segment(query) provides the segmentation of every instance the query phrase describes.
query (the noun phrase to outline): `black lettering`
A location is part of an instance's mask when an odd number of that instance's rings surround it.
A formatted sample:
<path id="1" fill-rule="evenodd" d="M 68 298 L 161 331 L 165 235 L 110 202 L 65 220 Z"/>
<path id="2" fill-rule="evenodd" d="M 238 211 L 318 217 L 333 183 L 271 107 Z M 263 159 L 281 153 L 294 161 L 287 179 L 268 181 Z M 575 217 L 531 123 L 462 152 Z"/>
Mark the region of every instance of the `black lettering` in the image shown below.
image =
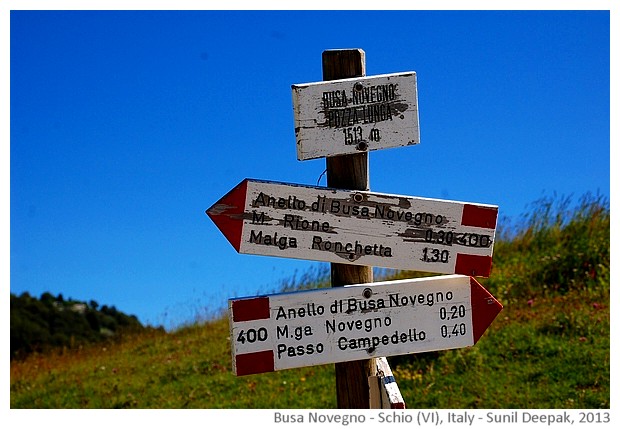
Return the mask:
<path id="1" fill-rule="evenodd" d="M 255 210 L 253 210 L 252 223 L 253 224 L 260 224 L 260 225 L 264 224 L 265 220 L 265 214 L 261 212 L 259 215 Z"/>
<path id="2" fill-rule="evenodd" d="M 276 331 L 276 335 L 277 339 L 283 338 L 287 338 L 289 337 L 288 330 L 288 326 L 277 326 Z M 278 317 L 275 318 L 278 319 Z M 281 306 L 280 309 L 282 308 Z"/>

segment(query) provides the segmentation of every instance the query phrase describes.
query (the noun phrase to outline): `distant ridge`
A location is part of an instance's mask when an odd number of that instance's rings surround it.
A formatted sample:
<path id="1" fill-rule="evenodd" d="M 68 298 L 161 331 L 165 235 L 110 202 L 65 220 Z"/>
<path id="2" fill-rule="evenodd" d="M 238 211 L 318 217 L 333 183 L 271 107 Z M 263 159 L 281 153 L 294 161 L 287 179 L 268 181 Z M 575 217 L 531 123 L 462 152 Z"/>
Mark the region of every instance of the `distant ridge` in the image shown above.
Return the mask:
<path id="1" fill-rule="evenodd" d="M 83 302 L 70 299 L 65 300 L 62 294 L 55 296 L 48 292 L 43 293 L 39 298 L 33 297 L 27 292 L 17 296 L 11 292 L 10 299 L 10 327 L 11 359 L 21 359 L 34 352 L 45 352 L 55 348 L 72 348 L 91 343 L 110 340 L 119 337 L 122 333 L 139 332 L 152 328 L 143 326 L 135 316 L 126 314 L 117 310 L 115 306 L 100 305 L 95 301 Z"/>

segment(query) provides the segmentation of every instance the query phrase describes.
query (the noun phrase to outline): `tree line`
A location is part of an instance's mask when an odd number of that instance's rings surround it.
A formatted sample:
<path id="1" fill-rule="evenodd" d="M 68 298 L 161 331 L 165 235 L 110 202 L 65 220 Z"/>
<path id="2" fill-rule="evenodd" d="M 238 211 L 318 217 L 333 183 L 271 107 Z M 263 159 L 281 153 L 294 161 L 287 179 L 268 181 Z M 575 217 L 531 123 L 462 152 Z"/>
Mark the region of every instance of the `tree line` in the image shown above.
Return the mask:
<path id="1" fill-rule="evenodd" d="M 64 298 L 62 294 L 55 296 L 48 292 L 43 293 L 38 299 L 25 292 L 18 296 L 11 292 L 10 299 L 10 347 L 11 359 L 21 359 L 34 352 L 45 352 L 55 348 L 74 348 L 92 343 L 114 339 L 124 333 L 141 331 L 152 328 L 143 326 L 136 316 L 126 314 L 117 310 L 114 306 L 100 305 L 95 301 L 84 302 Z"/>

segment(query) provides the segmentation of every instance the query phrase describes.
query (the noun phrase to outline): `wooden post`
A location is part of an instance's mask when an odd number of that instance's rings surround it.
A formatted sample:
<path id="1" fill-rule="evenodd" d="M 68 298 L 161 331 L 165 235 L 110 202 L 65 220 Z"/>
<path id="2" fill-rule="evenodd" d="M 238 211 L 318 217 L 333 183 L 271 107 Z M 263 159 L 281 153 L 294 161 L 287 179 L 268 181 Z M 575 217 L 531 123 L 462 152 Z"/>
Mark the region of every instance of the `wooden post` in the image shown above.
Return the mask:
<path id="1" fill-rule="evenodd" d="M 370 409 L 369 391 L 369 377 L 376 375 L 376 365 L 373 359 L 339 363 L 335 363 L 337 404 L 338 408 L 349 409 Z M 357 154 L 331 157 L 326 157 L 327 179 L 327 186 L 334 188 L 369 191 L 368 151 Z M 359 48 L 349 50 L 325 50 L 322 57 L 323 81 L 365 76 L 365 52 Z M 372 267 L 331 263 L 331 283 L 332 287 L 361 283 L 369 283 L 373 281 Z"/>

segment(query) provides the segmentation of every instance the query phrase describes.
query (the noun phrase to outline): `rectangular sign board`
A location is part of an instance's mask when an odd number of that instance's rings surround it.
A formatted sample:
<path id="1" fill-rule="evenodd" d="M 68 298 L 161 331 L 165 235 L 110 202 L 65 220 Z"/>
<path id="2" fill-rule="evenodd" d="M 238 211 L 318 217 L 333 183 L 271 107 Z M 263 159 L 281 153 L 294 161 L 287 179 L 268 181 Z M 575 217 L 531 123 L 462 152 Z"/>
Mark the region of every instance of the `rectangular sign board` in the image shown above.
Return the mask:
<path id="1" fill-rule="evenodd" d="M 406 354 L 466 347 L 475 344 L 502 309 L 502 305 L 471 276 L 451 275 L 328 288 L 229 300 L 229 309 L 233 371 L 238 376 L 308 366 Z"/>
<path id="2" fill-rule="evenodd" d="M 401 73 L 292 85 L 295 130 L 297 145 L 297 158 L 301 160 L 356 153 L 416 144 L 420 143 L 416 75 L 415 71 Z"/>
<path id="3" fill-rule="evenodd" d="M 488 277 L 490 273 L 498 210 L 497 206 L 424 198 L 296 185 L 246 179 L 207 210 L 209 216 L 239 253 L 271 256 L 407 270 L 414 270 L 444 274 L 459 274 Z"/>

